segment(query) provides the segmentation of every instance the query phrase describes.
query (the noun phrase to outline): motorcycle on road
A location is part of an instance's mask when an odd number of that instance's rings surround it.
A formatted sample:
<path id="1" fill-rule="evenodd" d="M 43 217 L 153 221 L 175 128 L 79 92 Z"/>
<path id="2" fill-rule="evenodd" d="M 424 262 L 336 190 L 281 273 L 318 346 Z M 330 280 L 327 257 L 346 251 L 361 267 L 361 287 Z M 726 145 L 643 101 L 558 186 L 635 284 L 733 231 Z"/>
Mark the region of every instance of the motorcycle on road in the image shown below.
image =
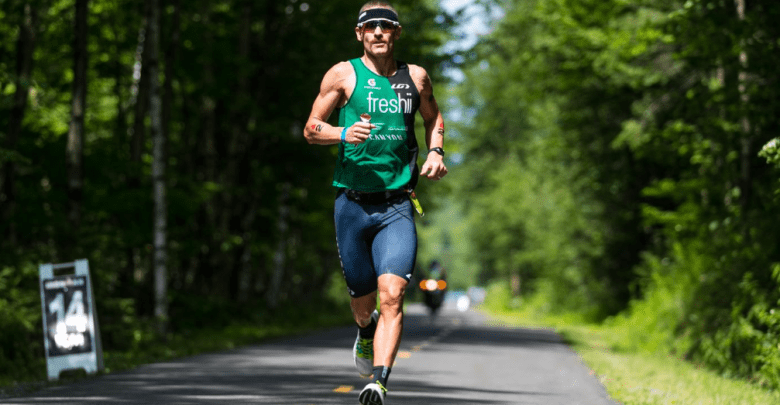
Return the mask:
<path id="1" fill-rule="evenodd" d="M 435 315 L 443 304 L 447 288 L 446 273 L 445 269 L 435 260 L 430 265 L 427 278 L 423 279 L 419 282 L 419 287 L 423 294 L 423 302 L 428 308 L 431 315 Z"/>
<path id="2" fill-rule="evenodd" d="M 424 304 L 428 307 L 431 314 L 435 315 L 443 304 L 446 291 L 447 284 L 445 280 L 428 278 L 428 279 L 421 280 L 419 286 L 423 293 Z"/>

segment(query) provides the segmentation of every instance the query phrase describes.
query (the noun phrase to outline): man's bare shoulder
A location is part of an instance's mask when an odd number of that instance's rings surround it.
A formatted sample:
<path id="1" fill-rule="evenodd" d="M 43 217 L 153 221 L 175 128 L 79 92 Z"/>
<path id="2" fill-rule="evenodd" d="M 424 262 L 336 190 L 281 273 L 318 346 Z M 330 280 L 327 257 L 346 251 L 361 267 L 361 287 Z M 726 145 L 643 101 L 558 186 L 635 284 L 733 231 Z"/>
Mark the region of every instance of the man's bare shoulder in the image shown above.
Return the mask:
<path id="1" fill-rule="evenodd" d="M 350 80 L 354 81 L 355 74 L 351 63 L 347 61 L 343 61 L 336 64 L 328 70 L 323 79 L 322 85 L 322 89 L 339 90 L 345 90 Z"/>
<path id="2" fill-rule="evenodd" d="M 419 91 L 430 90 L 431 86 L 431 81 L 427 71 L 421 66 L 412 64 L 408 64 L 409 72 L 412 79 L 417 86 Z"/>
<path id="3" fill-rule="evenodd" d="M 414 78 L 428 76 L 428 74 L 426 70 L 422 67 L 414 64 L 409 63 L 407 64 L 408 66 L 410 75 Z"/>

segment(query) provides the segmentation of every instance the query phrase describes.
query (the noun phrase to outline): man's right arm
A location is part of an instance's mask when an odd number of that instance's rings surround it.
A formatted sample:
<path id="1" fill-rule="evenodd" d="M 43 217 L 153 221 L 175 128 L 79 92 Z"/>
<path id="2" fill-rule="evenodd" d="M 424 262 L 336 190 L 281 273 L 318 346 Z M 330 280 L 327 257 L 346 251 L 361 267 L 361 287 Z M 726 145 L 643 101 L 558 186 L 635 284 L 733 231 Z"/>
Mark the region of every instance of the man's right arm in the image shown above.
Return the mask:
<path id="1" fill-rule="evenodd" d="M 304 129 L 304 136 L 310 144 L 332 145 L 342 142 L 342 132 L 344 128 L 332 126 L 326 122 L 336 107 L 345 102 L 347 98 L 346 89 L 353 74 L 350 62 L 342 62 L 332 67 L 325 75 L 321 84 L 320 91 L 313 104 L 311 112 Z M 353 144 L 363 143 L 368 137 L 374 125 L 357 122 L 346 130 L 346 142 Z"/>

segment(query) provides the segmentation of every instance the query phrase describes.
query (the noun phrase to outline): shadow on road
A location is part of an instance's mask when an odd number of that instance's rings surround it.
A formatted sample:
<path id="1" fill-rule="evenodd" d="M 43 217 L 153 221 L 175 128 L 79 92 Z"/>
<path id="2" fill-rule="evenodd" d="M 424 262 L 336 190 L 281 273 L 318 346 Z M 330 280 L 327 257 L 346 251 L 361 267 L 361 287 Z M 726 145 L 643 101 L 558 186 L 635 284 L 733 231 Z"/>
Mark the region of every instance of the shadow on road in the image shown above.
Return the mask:
<path id="1" fill-rule="evenodd" d="M 258 364 L 253 367 L 239 361 L 228 369 L 224 363 L 203 359 L 198 365 L 187 362 L 167 363 L 143 367 L 132 372 L 114 374 L 90 381 L 52 388 L 28 397 L 9 399 L 2 404 L 220 404 L 332 404 L 357 403 L 357 394 L 367 380 L 357 378 L 353 367 L 344 367 L 333 369 L 311 366 L 286 367 L 282 366 L 264 367 Z M 447 404 L 498 404 L 503 402 L 470 398 L 458 399 L 457 394 L 463 391 L 463 387 L 438 386 L 433 389 L 429 384 L 404 382 L 398 393 L 391 391 L 392 404 L 424 404 L 428 405 Z M 476 390 L 486 397 L 499 393 L 530 395 L 547 395 L 543 393 Z M 344 386 L 353 386 L 349 392 L 343 393 L 333 391 Z"/>

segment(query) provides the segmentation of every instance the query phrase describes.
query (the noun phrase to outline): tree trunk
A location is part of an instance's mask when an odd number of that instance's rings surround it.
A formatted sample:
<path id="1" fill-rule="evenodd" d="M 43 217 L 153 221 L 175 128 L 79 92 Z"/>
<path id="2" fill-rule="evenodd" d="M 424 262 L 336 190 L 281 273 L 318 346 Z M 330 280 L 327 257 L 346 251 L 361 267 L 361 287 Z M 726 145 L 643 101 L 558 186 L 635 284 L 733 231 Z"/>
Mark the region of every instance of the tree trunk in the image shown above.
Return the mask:
<path id="1" fill-rule="evenodd" d="M 512 295 L 516 297 L 521 296 L 522 292 L 522 281 L 519 270 L 514 269 L 510 273 L 510 284 Z"/>
<path id="2" fill-rule="evenodd" d="M 278 242 L 273 261 L 274 265 L 271 281 L 267 294 L 267 303 L 270 308 L 275 308 L 278 304 L 283 277 L 286 263 L 287 237 L 289 208 L 288 201 L 291 187 L 290 183 L 285 183 L 282 187 L 279 199 L 279 211 L 277 221 Z"/>
<path id="3" fill-rule="evenodd" d="M 68 220 L 76 231 L 80 225 L 83 185 L 83 157 L 84 119 L 86 104 L 87 74 L 87 26 L 88 0 L 76 0 L 75 4 L 74 45 L 74 79 L 72 91 L 71 112 L 66 151 L 67 157 L 67 167 L 69 210 Z"/>
<path id="4" fill-rule="evenodd" d="M 150 11 L 148 48 L 149 47 L 149 80 L 151 136 L 153 141 L 152 181 L 153 188 L 154 216 L 153 232 L 154 254 L 153 262 L 154 274 L 155 308 L 154 312 L 157 323 L 157 332 L 164 337 L 168 328 L 167 271 L 167 230 L 165 170 L 166 166 L 165 145 L 165 134 L 162 124 L 162 111 L 159 81 L 159 7 L 158 0 L 150 0 L 151 9 Z"/>
<path id="5" fill-rule="evenodd" d="M 208 29 L 204 32 L 203 47 L 204 52 L 203 63 L 203 88 L 205 92 L 202 101 L 201 121 L 203 126 L 203 154 L 205 162 L 205 181 L 214 182 L 217 180 L 216 171 L 216 162 L 217 158 L 216 143 L 216 118 L 215 114 L 216 102 L 212 96 L 215 86 L 215 78 L 212 54 L 213 54 L 214 38 L 213 33 Z M 210 24 L 210 10 L 206 9 L 202 15 L 203 23 L 207 28 Z M 210 224 L 214 226 L 213 199 L 211 199 L 209 216 L 210 218 Z"/>
<path id="6" fill-rule="evenodd" d="M 162 131 L 165 135 L 165 140 L 162 153 L 166 158 L 166 164 L 169 153 L 168 146 L 168 140 L 171 129 L 170 125 L 171 121 L 173 101 L 173 80 L 179 44 L 180 34 L 180 5 L 179 0 L 174 0 L 170 2 L 173 9 L 171 25 L 171 31 L 164 55 L 164 80 L 162 100 Z M 177 274 L 181 285 L 185 285 L 181 276 L 181 265 L 177 266 L 174 264 L 173 269 L 180 269 L 175 273 L 171 270 L 173 280 Z M 158 32 L 162 32 L 161 28 Z M 173 255 L 176 255 L 174 251 Z"/>
<path id="7" fill-rule="evenodd" d="M 223 178 L 223 183 L 237 190 L 245 190 L 247 186 L 242 180 L 239 171 L 240 164 L 248 152 L 247 118 L 250 96 L 248 82 L 249 49 L 251 33 L 252 9 L 252 1 L 243 1 L 238 39 L 238 54 L 236 72 L 235 102 L 231 104 L 230 122 L 232 126 L 228 143 L 228 157 Z M 242 234 L 242 243 L 237 247 L 230 268 L 228 294 L 231 299 L 238 300 L 241 288 L 242 272 L 248 267 L 244 264 L 249 260 L 249 251 L 250 228 L 244 226 L 248 217 L 246 212 L 253 204 L 249 203 L 247 193 L 224 192 L 221 226 L 223 235 Z M 231 230 L 231 223 L 236 230 Z"/>
<path id="8" fill-rule="evenodd" d="M 216 165 L 217 161 L 216 138 L 217 119 L 216 114 L 216 101 L 213 95 L 215 91 L 215 78 L 213 58 L 214 48 L 214 33 L 208 28 L 210 25 L 211 5 L 206 2 L 202 15 L 202 23 L 206 28 L 203 34 L 202 53 L 203 90 L 202 95 L 199 120 L 201 124 L 201 139 L 199 143 L 203 164 L 198 174 L 198 182 L 218 183 Z M 217 293 L 220 280 L 218 272 L 220 265 L 218 261 L 220 253 L 220 246 L 225 236 L 219 232 L 217 221 L 219 208 L 217 206 L 219 195 L 213 193 L 204 203 L 202 211 L 202 222 L 198 224 L 203 242 L 207 248 L 200 262 L 199 272 L 203 293 L 212 294 Z"/>
<path id="9" fill-rule="evenodd" d="M 120 57 L 122 52 L 120 47 L 117 43 L 113 56 L 114 90 L 114 94 L 117 100 L 115 127 L 114 133 L 117 140 L 124 139 L 125 134 L 129 133 L 131 129 L 128 127 L 127 110 L 128 106 L 127 101 L 123 101 L 123 92 L 127 83 L 124 69 L 124 65 Z M 138 248 L 129 243 L 125 246 L 126 265 L 123 271 L 119 271 L 117 283 L 118 287 L 115 294 L 119 297 L 134 297 L 137 291 L 133 277 L 137 268 L 137 262 L 136 257 L 138 253 Z M 119 32 L 120 28 L 116 21 L 106 22 L 111 26 L 112 32 L 114 38 L 120 38 Z M 135 219 L 128 216 L 124 216 L 120 220 L 120 226 L 124 228 L 129 223 Z M 134 78 L 131 83 L 135 84 Z"/>
<path id="10" fill-rule="evenodd" d="M 24 5 L 24 17 L 19 27 L 19 34 L 17 42 L 17 56 L 14 100 L 9 121 L 9 127 L 4 147 L 12 154 L 16 149 L 20 131 L 26 108 L 31 82 L 32 58 L 35 45 L 35 37 L 38 20 L 38 12 L 28 4 Z M 7 227 L 4 237 L 5 241 L 12 246 L 16 246 L 16 233 L 14 217 L 16 206 L 16 194 L 15 177 L 16 167 L 14 159 L 10 159 L 3 164 L 0 180 L 0 202 L 3 202 L 0 214 L 0 219 Z"/>
<path id="11" fill-rule="evenodd" d="M 745 40 L 741 38 L 739 58 L 740 70 L 738 76 L 738 89 L 740 97 L 740 119 L 741 135 L 740 142 L 741 146 L 740 157 L 740 203 L 743 213 L 747 212 L 751 191 L 751 164 L 754 154 L 752 151 L 752 144 L 751 123 L 748 115 L 750 99 L 747 89 L 748 74 L 747 70 L 748 66 L 748 56 L 745 50 L 746 46 Z M 735 0 L 738 20 L 743 24 L 745 20 L 745 0 Z"/>
<path id="12" fill-rule="evenodd" d="M 130 151 L 132 166 L 128 181 L 129 188 L 136 188 L 140 187 L 141 168 L 146 134 L 145 119 L 148 108 L 148 90 L 149 76 L 147 59 L 149 50 L 146 44 L 148 33 L 149 21 L 148 17 L 150 12 L 148 2 L 145 9 L 145 16 L 139 29 L 138 38 L 138 44 L 136 49 L 135 62 L 133 68 L 133 83 L 131 89 L 131 99 L 130 104 L 134 111 L 134 125 L 129 129 L 130 147 Z"/>
<path id="13" fill-rule="evenodd" d="M 147 65 L 148 53 L 146 42 L 149 20 L 149 2 L 147 1 L 144 8 L 144 16 L 138 30 L 136 50 L 134 58 L 130 99 L 126 110 L 133 111 L 133 123 L 127 129 L 130 152 L 130 160 L 131 164 L 127 178 L 127 187 L 131 190 L 139 189 L 141 185 L 142 161 L 142 156 L 144 149 L 146 130 L 144 122 L 148 108 L 148 81 L 149 77 Z M 129 248 L 128 255 L 128 271 L 132 277 L 133 295 L 137 304 L 138 313 L 149 313 L 147 302 L 151 283 L 145 273 L 149 266 L 143 266 L 148 263 L 146 255 L 141 254 L 141 250 L 137 246 Z"/>
<path id="14" fill-rule="evenodd" d="M 244 217 L 242 221 L 243 239 L 242 251 L 240 259 L 239 268 L 236 275 L 235 294 L 235 298 L 240 302 L 246 301 L 249 297 L 252 279 L 252 268 L 251 264 L 252 254 L 252 241 L 253 235 L 252 231 L 257 209 L 256 200 L 253 200 L 246 208 Z"/>
<path id="15" fill-rule="evenodd" d="M 179 0 L 173 0 L 171 4 L 173 11 L 171 26 L 172 30 L 165 54 L 164 79 L 164 87 L 162 103 L 162 126 L 166 134 L 170 133 L 170 124 L 173 100 L 173 82 L 174 70 L 179 46 L 180 32 L 180 9 Z"/>

